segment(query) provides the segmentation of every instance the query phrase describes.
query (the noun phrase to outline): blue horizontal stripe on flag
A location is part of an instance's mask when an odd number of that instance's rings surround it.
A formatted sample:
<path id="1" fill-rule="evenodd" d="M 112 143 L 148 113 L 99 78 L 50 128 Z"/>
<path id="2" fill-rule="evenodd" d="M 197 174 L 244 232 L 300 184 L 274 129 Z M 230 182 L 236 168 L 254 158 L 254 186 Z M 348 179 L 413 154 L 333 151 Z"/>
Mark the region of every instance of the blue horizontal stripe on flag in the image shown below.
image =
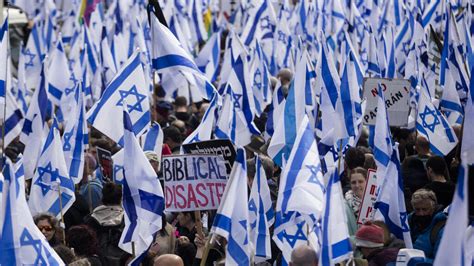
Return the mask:
<path id="1" fill-rule="evenodd" d="M 173 54 L 169 54 L 171 55 L 167 55 L 152 59 L 152 65 L 154 69 L 159 70 L 171 67 L 175 67 L 180 66 L 191 68 L 192 70 L 199 71 L 199 70 L 195 64 L 195 63 L 191 61 L 185 57 L 179 55 Z"/>

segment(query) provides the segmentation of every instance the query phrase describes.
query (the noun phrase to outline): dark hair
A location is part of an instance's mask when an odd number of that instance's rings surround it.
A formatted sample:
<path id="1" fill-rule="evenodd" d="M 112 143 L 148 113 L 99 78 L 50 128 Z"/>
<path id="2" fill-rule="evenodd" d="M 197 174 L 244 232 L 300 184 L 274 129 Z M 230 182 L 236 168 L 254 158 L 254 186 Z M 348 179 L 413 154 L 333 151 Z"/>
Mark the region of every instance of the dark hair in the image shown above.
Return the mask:
<path id="1" fill-rule="evenodd" d="M 67 233 L 66 240 L 70 248 L 74 248 L 75 254 L 78 256 L 91 256 L 97 254 L 98 244 L 96 233 L 89 226 L 85 225 L 78 225 L 70 228 Z"/>
<path id="2" fill-rule="evenodd" d="M 364 168 L 360 167 L 353 168 L 350 172 L 351 177 L 353 174 L 360 174 L 366 179 L 367 179 L 367 175 L 368 171 Z"/>
<path id="3" fill-rule="evenodd" d="M 106 182 L 103 187 L 102 192 L 102 203 L 105 205 L 117 205 L 121 204 L 122 196 L 122 186 L 118 184 L 116 184 L 112 182 Z"/>
<path id="4" fill-rule="evenodd" d="M 59 221 L 50 213 L 40 213 L 35 216 L 34 217 L 34 221 L 35 225 L 38 225 L 39 221 L 43 220 L 47 220 L 49 224 L 50 224 L 54 231 L 54 234 L 51 240 L 48 241 L 51 246 L 55 246 L 63 241 L 63 230 L 59 225 Z"/>
<path id="5" fill-rule="evenodd" d="M 364 166 L 365 158 L 364 152 L 357 148 L 350 147 L 346 152 L 344 158 L 347 165 L 349 169 L 353 169 L 357 167 L 362 167 Z"/>
<path id="6" fill-rule="evenodd" d="M 189 242 L 180 243 L 178 240 L 177 244 L 178 243 L 176 247 L 176 255 L 177 255 L 182 258 L 184 266 L 189 266 L 193 265 L 193 263 L 196 253 L 196 248 L 193 243 Z"/>
<path id="7" fill-rule="evenodd" d="M 443 175 L 448 181 L 449 179 L 449 174 L 448 170 L 447 165 L 443 157 L 437 156 L 432 156 L 427 160 L 426 165 L 426 169 L 431 168 L 433 172 L 437 175 Z"/>
<path id="8" fill-rule="evenodd" d="M 194 211 L 186 211 L 181 213 L 183 213 L 183 215 L 185 215 L 189 214 L 191 218 L 192 221 L 195 222 L 196 222 L 195 215 Z"/>
<path id="9" fill-rule="evenodd" d="M 181 135 L 181 131 L 175 126 L 170 126 L 163 129 L 164 139 L 164 140 L 168 139 L 168 138 L 177 143 L 181 143 L 182 142 Z"/>
<path id="10" fill-rule="evenodd" d="M 187 104 L 187 99 L 183 96 L 179 96 L 175 98 L 174 105 L 178 107 L 185 106 L 187 107 L 188 103 Z"/>
<path id="11" fill-rule="evenodd" d="M 66 265 L 74 261 L 75 257 L 74 254 L 71 249 L 64 245 L 61 244 L 54 247 L 55 252 L 56 252 Z"/>

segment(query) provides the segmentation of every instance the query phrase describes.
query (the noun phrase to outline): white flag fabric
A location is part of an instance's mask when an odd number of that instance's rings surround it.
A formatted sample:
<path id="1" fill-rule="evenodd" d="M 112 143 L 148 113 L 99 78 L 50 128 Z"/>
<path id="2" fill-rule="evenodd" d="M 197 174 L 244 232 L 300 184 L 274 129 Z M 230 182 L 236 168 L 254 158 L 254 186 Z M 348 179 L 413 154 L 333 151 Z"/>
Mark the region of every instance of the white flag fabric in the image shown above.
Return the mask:
<path id="1" fill-rule="evenodd" d="M 123 113 L 124 133 L 124 144 L 123 153 L 125 158 L 135 158 L 132 160 L 124 160 L 123 199 L 122 204 L 125 211 L 125 227 L 122 233 L 119 243 L 119 247 L 127 252 L 132 253 L 132 243 L 133 243 L 136 256 L 131 265 L 138 265 L 154 240 L 154 234 L 162 228 L 162 218 L 164 207 L 164 199 L 162 189 L 156 174 L 139 144 L 133 131 L 133 126 L 124 103 Z"/>
<path id="2" fill-rule="evenodd" d="M 227 241 L 225 265 L 250 265 L 250 259 L 251 247 L 249 239 L 249 217 L 247 189 L 246 185 L 247 181 L 246 157 L 244 149 L 238 148 L 236 158 L 220 204 L 215 217 L 211 232 L 223 236 Z"/>
<path id="3" fill-rule="evenodd" d="M 153 124 L 147 131 L 147 132 L 142 135 L 141 141 L 141 145 L 144 151 L 154 151 L 158 156 L 159 161 L 161 162 L 161 156 L 162 152 L 163 140 L 164 137 L 163 132 L 159 124 L 157 123 L 153 123 Z"/>
<path id="4" fill-rule="evenodd" d="M 123 113 L 122 103 L 126 103 L 127 108 L 131 119 L 135 135 L 141 135 L 150 123 L 150 117 L 148 93 L 148 86 L 146 83 L 143 68 L 140 62 L 140 55 L 138 51 L 135 51 L 115 77 L 108 85 L 99 101 L 94 104 L 87 114 L 87 121 L 95 128 L 122 146 L 124 133 L 123 128 L 117 127 L 117 123 L 116 119 L 110 119 L 113 117 L 120 119 Z"/>
<path id="5" fill-rule="evenodd" d="M 4 103 L 5 101 L 7 87 L 7 77 L 8 73 L 7 68 L 9 64 L 8 55 L 8 44 L 9 42 L 8 37 L 9 39 L 8 30 L 8 17 L 6 17 L 0 29 L 0 103 Z"/>
<path id="6" fill-rule="evenodd" d="M 249 206 L 250 240 L 256 250 L 255 254 L 256 258 L 255 257 L 256 262 L 271 258 L 271 237 L 269 229 L 272 225 L 274 221 L 274 212 L 270 195 L 270 191 L 264 169 L 260 159 L 257 155 L 256 160 L 256 173 L 252 185 L 249 201 Z"/>
<path id="7" fill-rule="evenodd" d="M 70 178 L 64 157 L 63 148 L 57 123 L 55 120 L 46 139 L 39 158 L 35 174 L 32 180 L 29 201 L 30 210 L 33 215 L 43 212 L 49 212 L 59 218 L 63 214 L 70 208 L 75 200 L 75 189 L 73 180 Z"/>
<path id="8" fill-rule="evenodd" d="M 2 183 L 0 179 L 0 195 L 2 199 L 0 203 L 0 265 L 65 265 L 50 245 L 45 237 L 35 224 L 26 201 L 25 188 L 25 180 L 23 172 L 22 160 L 21 159 L 14 165 L 8 159 L 3 171 L 5 179 Z"/>
<path id="9" fill-rule="evenodd" d="M 210 140 L 212 135 L 213 129 L 216 122 L 216 113 L 219 106 L 219 101 L 221 100 L 221 96 L 217 93 L 215 93 L 210 103 L 208 108 L 204 114 L 202 118 L 198 127 L 183 141 L 183 145 L 186 144 L 197 142 L 201 141 Z"/>
<path id="10" fill-rule="evenodd" d="M 71 72 L 69 69 L 68 59 L 67 59 L 61 39 L 59 39 L 55 47 L 51 53 L 50 63 L 47 73 L 50 73 L 48 77 L 48 92 L 51 97 L 49 97 L 53 103 L 59 106 L 64 94 L 68 92 L 72 92 L 74 90 L 71 90 L 74 85 L 71 79 Z"/>

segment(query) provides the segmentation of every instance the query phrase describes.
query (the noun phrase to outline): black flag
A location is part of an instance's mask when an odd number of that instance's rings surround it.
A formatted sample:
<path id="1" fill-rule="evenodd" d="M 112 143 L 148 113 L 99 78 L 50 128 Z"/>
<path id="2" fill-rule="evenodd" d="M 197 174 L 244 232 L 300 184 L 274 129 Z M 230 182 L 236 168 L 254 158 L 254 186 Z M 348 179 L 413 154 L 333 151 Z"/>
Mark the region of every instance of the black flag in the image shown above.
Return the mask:
<path id="1" fill-rule="evenodd" d="M 168 27 L 166 20 L 163 14 L 163 12 L 159 3 L 158 0 L 149 0 L 148 9 L 148 17 L 150 25 L 151 25 L 150 16 L 150 12 L 153 12 L 158 19 L 160 23 L 167 27 Z"/>

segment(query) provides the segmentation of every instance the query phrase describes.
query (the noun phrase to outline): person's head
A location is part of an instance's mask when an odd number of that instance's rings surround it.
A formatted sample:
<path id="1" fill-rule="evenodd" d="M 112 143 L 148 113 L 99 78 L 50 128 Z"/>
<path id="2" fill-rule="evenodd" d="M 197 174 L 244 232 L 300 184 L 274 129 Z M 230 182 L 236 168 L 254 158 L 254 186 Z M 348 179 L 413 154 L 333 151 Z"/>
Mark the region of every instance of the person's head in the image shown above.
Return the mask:
<path id="1" fill-rule="evenodd" d="M 374 250 L 384 247 L 384 232 L 382 228 L 370 222 L 368 222 L 363 225 L 356 231 L 355 238 L 355 243 L 357 248 L 359 248 L 365 258 L 371 254 Z"/>
<path id="2" fill-rule="evenodd" d="M 350 184 L 352 192 L 360 199 L 362 199 L 366 184 L 367 172 L 367 170 L 361 167 L 356 167 L 351 171 L 350 176 Z"/>
<path id="3" fill-rule="evenodd" d="M 122 189 L 121 185 L 113 183 L 114 182 L 105 182 L 102 189 L 102 201 L 103 205 L 108 205 L 106 206 L 115 205 L 120 205 L 122 200 Z"/>
<path id="4" fill-rule="evenodd" d="M 414 192 L 411 198 L 411 202 L 414 212 L 415 216 L 429 216 L 431 217 L 433 215 L 436 208 L 437 203 L 437 199 L 435 194 L 433 191 L 426 189 L 418 189 L 418 190 Z"/>
<path id="5" fill-rule="evenodd" d="M 288 86 L 291 81 L 293 78 L 293 74 L 291 70 L 287 68 L 283 68 L 285 69 L 282 69 L 278 72 L 277 77 L 280 81 L 283 87 L 284 86 Z"/>
<path id="6" fill-rule="evenodd" d="M 75 256 L 72 250 L 66 246 L 61 244 L 59 245 L 58 245 L 53 248 L 55 251 L 66 265 L 68 265 L 75 260 Z"/>
<path id="7" fill-rule="evenodd" d="M 365 160 L 363 168 L 367 169 L 377 169 L 376 163 L 374 158 L 373 154 L 369 153 L 365 153 L 364 156 L 365 156 Z"/>
<path id="8" fill-rule="evenodd" d="M 176 251 L 176 255 L 178 255 L 183 261 L 184 265 L 192 265 L 196 254 L 196 246 L 192 243 L 188 241 L 177 241 Z"/>
<path id="9" fill-rule="evenodd" d="M 204 104 L 203 102 L 199 108 L 198 114 L 197 114 L 200 121 L 201 121 L 204 116 L 205 112 L 206 112 L 210 105 L 210 103 L 206 102 L 204 102 Z"/>
<path id="10" fill-rule="evenodd" d="M 358 148 L 357 148 L 352 147 L 348 148 L 345 154 L 344 160 L 347 167 L 349 171 L 357 167 L 362 167 L 364 166 L 365 158 L 364 152 Z"/>
<path id="11" fill-rule="evenodd" d="M 170 126 L 163 129 L 164 139 L 164 143 L 168 144 L 168 146 L 172 149 L 174 149 L 176 147 L 181 145 L 182 141 L 181 132 L 177 127 L 173 126 Z"/>
<path id="12" fill-rule="evenodd" d="M 160 161 L 159 157 L 157 153 L 153 151 L 146 151 L 144 152 L 148 160 L 153 168 L 156 174 L 157 172 L 157 175 L 160 170 Z"/>
<path id="13" fill-rule="evenodd" d="M 415 142 L 415 149 L 419 155 L 429 155 L 430 153 L 430 146 L 429 142 L 424 136 L 418 135 Z"/>
<path id="14" fill-rule="evenodd" d="M 183 260 L 177 255 L 171 254 L 165 254 L 161 255 L 154 260 L 154 266 L 184 266 Z"/>
<path id="15" fill-rule="evenodd" d="M 429 178 L 432 182 L 434 178 L 443 177 L 447 180 L 449 179 L 448 174 L 448 168 L 444 158 L 443 158 L 439 156 L 432 156 L 427 160 L 426 165 L 426 169 L 428 178 Z"/>
<path id="16" fill-rule="evenodd" d="M 59 227 L 59 223 L 57 219 L 52 215 L 48 213 L 42 213 L 40 214 L 39 214 L 34 217 L 34 221 L 39 230 L 41 231 L 48 241 L 51 241 L 55 236 L 55 234 Z"/>
<path id="17" fill-rule="evenodd" d="M 195 223 L 195 216 L 193 211 L 188 211 L 190 212 L 182 212 L 178 213 L 177 218 L 178 222 L 180 226 L 190 228 L 194 227 Z"/>
<path id="18" fill-rule="evenodd" d="M 69 247 L 74 249 L 75 254 L 78 256 L 91 256 L 97 254 L 98 242 L 96 234 L 93 230 L 86 225 L 78 225 L 70 228 L 67 232 L 66 237 L 66 241 Z"/>
<path id="19" fill-rule="evenodd" d="M 316 252 L 314 249 L 307 245 L 299 245 L 292 251 L 291 256 L 291 260 L 289 264 L 291 266 L 314 266 L 318 265 L 318 257 Z"/>

